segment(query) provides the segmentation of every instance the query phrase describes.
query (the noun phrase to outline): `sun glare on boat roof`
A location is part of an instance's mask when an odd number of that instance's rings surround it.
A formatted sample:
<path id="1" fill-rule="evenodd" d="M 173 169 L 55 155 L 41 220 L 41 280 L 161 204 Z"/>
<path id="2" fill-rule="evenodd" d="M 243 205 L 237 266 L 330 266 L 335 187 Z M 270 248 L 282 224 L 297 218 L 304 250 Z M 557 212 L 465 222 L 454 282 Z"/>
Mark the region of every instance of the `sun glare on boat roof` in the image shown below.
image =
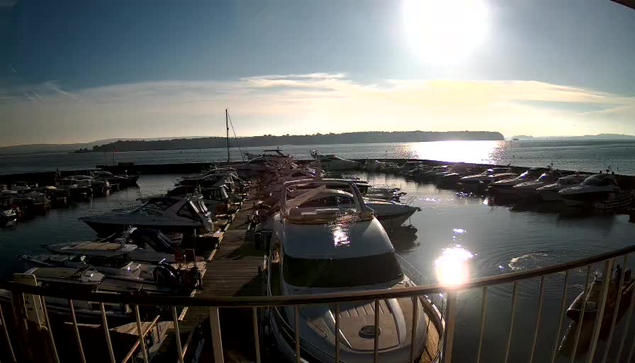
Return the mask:
<path id="1" fill-rule="evenodd" d="M 488 26 L 488 9 L 483 0 L 404 0 L 403 12 L 406 40 L 414 53 L 422 60 L 433 63 L 449 63 L 461 60 L 483 41 L 486 35 Z"/>

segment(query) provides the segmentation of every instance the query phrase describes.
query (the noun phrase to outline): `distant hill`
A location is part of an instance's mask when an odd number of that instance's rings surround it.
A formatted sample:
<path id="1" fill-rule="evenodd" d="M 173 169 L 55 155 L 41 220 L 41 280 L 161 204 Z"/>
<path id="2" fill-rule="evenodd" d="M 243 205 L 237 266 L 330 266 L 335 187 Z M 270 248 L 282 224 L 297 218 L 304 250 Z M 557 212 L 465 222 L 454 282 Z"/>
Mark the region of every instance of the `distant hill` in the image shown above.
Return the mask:
<path id="1" fill-rule="evenodd" d="M 373 143 L 396 142 L 413 142 L 459 140 L 504 140 L 503 135 L 497 132 L 473 131 L 438 132 L 408 131 L 406 132 L 357 132 L 336 134 L 332 133 L 327 134 L 301 135 L 286 135 L 280 136 L 268 135 L 249 137 L 242 137 L 237 139 L 231 139 L 230 143 L 235 146 L 237 141 L 242 147 L 255 147 L 285 145 L 336 144 Z M 226 137 L 205 137 L 204 138 L 159 140 L 122 140 L 92 147 L 93 152 L 110 152 L 114 150 L 123 151 L 172 150 L 214 148 L 221 148 L 226 147 Z"/>

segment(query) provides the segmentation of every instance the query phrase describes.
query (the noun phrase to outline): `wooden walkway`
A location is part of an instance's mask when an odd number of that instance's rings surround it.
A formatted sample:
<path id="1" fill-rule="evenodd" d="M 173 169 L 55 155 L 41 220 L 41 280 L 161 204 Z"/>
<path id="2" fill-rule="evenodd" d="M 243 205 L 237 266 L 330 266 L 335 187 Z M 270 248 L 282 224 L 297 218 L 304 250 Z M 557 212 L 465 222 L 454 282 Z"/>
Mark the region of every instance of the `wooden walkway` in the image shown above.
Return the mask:
<path id="1" fill-rule="evenodd" d="M 210 255 L 203 278 L 203 289 L 198 291 L 197 296 L 250 296 L 263 295 L 264 288 L 260 270 L 263 260 L 263 251 L 255 249 L 253 241 L 246 240 L 248 216 L 252 213 L 255 199 L 255 191 L 252 191 L 240 210 L 235 214 L 219 245 Z M 243 362 L 256 360 L 244 344 L 254 344 L 253 338 L 251 309 L 219 309 L 225 358 L 225 362 Z M 209 335 L 209 307 L 190 307 L 182 321 L 179 325 L 183 343 L 188 335 L 200 324 Z M 201 360 L 208 359 L 212 361 L 211 341 L 206 340 L 201 354 Z"/>

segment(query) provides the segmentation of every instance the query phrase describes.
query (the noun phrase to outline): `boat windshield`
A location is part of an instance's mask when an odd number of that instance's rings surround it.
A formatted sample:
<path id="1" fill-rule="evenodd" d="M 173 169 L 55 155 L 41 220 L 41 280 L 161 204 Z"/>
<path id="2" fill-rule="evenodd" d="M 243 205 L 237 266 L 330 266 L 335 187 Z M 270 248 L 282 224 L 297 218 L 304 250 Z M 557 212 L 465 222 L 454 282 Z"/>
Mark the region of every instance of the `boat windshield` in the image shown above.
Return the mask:
<path id="1" fill-rule="evenodd" d="M 294 286 L 303 287 L 345 287 L 364 286 L 387 283 L 393 281 L 403 279 L 403 273 L 393 251 L 385 254 L 361 257 L 338 259 L 313 259 L 297 258 L 285 255 L 283 265 L 283 275 L 286 282 Z"/>
<path id="2" fill-rule="evenodd" d="M 601 186 L 614 185 L 615 181 L 610 177 L 606 175 L 595 175 L 588 178 L 582 182 L 582 185 L 593 186 Z"/>
<path id="3" fill-rule="evenodd" d="M 162 199 L 150 201 L 137 209 L 133 213 L 137 214 L 158 215 L 162 215 L 164 211 L 171 207 L 174 203 L 170 201 Z"/>

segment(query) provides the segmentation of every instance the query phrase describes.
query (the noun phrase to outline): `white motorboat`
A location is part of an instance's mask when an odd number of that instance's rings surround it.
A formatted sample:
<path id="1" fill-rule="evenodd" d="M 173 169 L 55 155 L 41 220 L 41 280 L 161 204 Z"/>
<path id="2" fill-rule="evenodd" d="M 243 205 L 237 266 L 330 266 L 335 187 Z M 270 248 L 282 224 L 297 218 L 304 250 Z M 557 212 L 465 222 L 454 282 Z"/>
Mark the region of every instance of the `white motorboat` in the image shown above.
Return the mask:
<path id="1" fill-rule="evenodd" d="M 482 173 L 461 177 L 458 183 L 457 183 L 462 190 L 470 192 L 476 191 L 481 193 L 486 191 L 488 186 L 498 181 L 513 178 L 519 175 L 510 171 L 509 168 L 491 168 L 482 172 Z"/>
<path id="2" fill-rule="evenodd" d="M 21 192 L 29 191 L 31 190 L 31 186 L 26 182 L 22 181 L 17 181 L 13 183 L 12 183 L 10 187 L 10 188 L 12 191 Z"/>
<path id="3" fill-rule="evenodd" d="M 124 253 L 118 256 L 105 257 L 100 255 L 91 255 L 89 250 L 86 254 L 78 255 L 41 254 L 39 255 L 21 255 L 20 258 L 33 266 L 50 267 L 67 267 L 80 269 L 91 266 L 103 274 L 120 277 L 138 280 L 148 280 L 152 278 L 152 272 L 154 269 L 155 265 L 144 264 L 131 261 L 127 258 L 128 254 Z"/>
<path id="4" fill-rule="evenodd" d="M 330 171 L 349 170 L 353 170 L 359 168 L 359 163 L 355 161 L 342 158 L 332 154 L 326 155 L 321 154 L 315 150 L 310 153 L 316 160 L 320 162 L 321 167 L 325 170 Z"/>
<path id="5" fill-rule="evenodd" d="M 562 189 L 578 185 L 584 181 L 590 175 L 578 173 L 562 177 L 561 177 L 554 183 L 543 186 L 536 189 L 540 198 L 544 201 L 550 202 L 555 201 L 561 201 L 562 199 L 558 192 Z"/>
<path id="6" fill-rule="evenodd" d="M 559 171 L 555 170 L 549 170 L 541 175 L 540 177 L 535 180 L 523 182 L 516 185 L 512 188 L 514 193 L 518 197 L 524 197 L 537 196 L 537 189 L 544 186 L 551 184 L 559 179 L 562 175 Z"/>
<path id="7" fill-rule="evenodd" d="M 492 195 L 499 196 L 511 196 L 516 192 L 513 188 L 517 185 L 535 180 L 545 173 L 545 168 L 532 168 L 515 177 L 500 179 L 491 183 L 488 189 L 488 193 Z"/>
<path id="8" fill-rule="evenodd" d="M 345 292 L 408 287 L 415 285 L 402 271 L 391 243 L 384 229 L 364 203 L 361 194 L 352 182 L 303 180 L 285 183 L 280 203 L 280 211 L 274 218 L 274 233 L 268 256 L 268 295 L 299 295 L 346 291 Z M 373 361 L 374 334 L 379 333 L 378 357 L 383 362 L 408 362 L 412 341 L 416 342 L 413 348 L 415 356 L 420 356 L 424 348 L 426 335 L 425 322 L 430 310 L 426 309 L 424 301 L 407 298 L 379 300 L 379 310 L 375 310 L 373 301 L 340 304 L 340 330 L 335 330 L 335 311 L 332 305 L 300 306 L 298 315 L 294 315 L 294 307 L 272 308 L 269 321 L 273 337 L 282 354 L 289 359 L 307 361 L 334 362 L 333 356 L 335 336 L 339 335 L 341 360 L 352 363 Z M 301 356 L 296 358 L 293 339 L 296 325 L 299 329 Z M 414 309 L 418 310 L 416 337 L 412 339 L 412 318 Z M 353 203 L 342 204 L 340 191 L 353 196 Z M 374 327 L 375 314 L 379 314 L 379 327 Z"/>
<path id="9" fill-rule="evenodd" d="M 624 203 L 623 207 L 629 205 L 632 200 L 632 194 L 623 192 L 621 188 L 617 185 L 614 175 L 608 173 L 602 174 L 593 175 L 584 180 L 580 185 L 562 189 L 558 192 L 561 197 L 568 206 L 577 207 L 595 207 L 596 204 L 602 204 L 616 200 L 621 203 L 622 199 Z"/>
<path id="10" fill-rule="evenodd" d="M 376 218 L 378 219 L 385 229 L 391 231 L 405 223 L 414 213 L 421 210 L 420 208 L 411 206 L 403 203 L 388 200 L 372 199 L 365 198 L 364 201 L 367 206 L 374 211 Z"/>
<path id="11" fill-rule="evenodd" d="M 189 234 L 206 233 L 212 230 L 213 224 L 210 212 L 204 204 L 201 196 L 196 195 L 181 197 L 171 197 L 167 196 L 150 198 L 142 205 L 130 211 L 116 212 L 80 218 L 100 235 L 105 236 L 124 232 L 130 226 L 155 229 L 165 232 L 173 232 Z"/>

